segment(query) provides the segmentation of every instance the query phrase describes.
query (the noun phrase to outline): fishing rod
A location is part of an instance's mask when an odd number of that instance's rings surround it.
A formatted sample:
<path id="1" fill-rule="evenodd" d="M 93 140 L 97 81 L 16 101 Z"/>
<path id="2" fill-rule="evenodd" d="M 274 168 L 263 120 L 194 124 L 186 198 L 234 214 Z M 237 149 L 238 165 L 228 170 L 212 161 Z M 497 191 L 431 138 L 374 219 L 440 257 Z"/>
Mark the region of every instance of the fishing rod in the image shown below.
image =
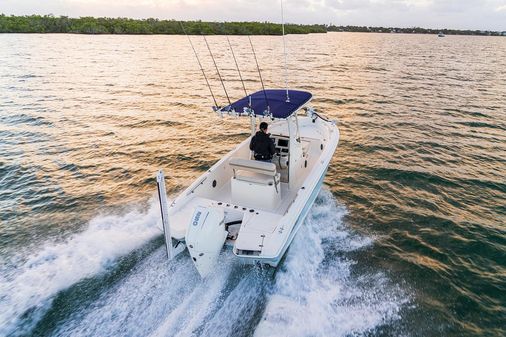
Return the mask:
<path id="1" fill-rule="evenodd" d="M 289 92 L 288 87 L 288 80 L 287 59 L 286 47 L 285 36 L 284 20 L 283 5 L 283 0 L 280 1 L 281 5 L 281 9 L 282 29 L 283 49 L 284 51 L 284 67 L 285 77 L 286 97 L 286 102 L 290 102 Z"/>
<path id="2" fill-rule="evenodd" d="M 228 36 L 227 35 L 227 40 L 233 57 L 239 76 L 240 79 L 246 96 L 248 96 L 247 90 L 246 90 L 244 82 L 238 65 L 233 49 L 230 41 Z"/>
<path id="3" fill-rule="evenodd" d="M 212 59 L 217 72 L 219 78 L 221 83 L 230 106 L 232 105 L 223 80 L 220 73 L 213 55 L 211 51 L 210 47 L 204 34 L 203 37 L 209 52 Z"/>
<path id="4" fill-rule="evenodd" d="M 182 30 L 188 39 L 189 42 L 194 53 L 198 63 L 201 71 L 208 87 L 214 102 L 215 106 L 216 109 L 220 108 L 219 107 L 216 100 L 212 90 L 209 82 L 206 75 L 205 74 L 204 70 L 200 61 L 197 53 L 189 36 L 186 32 L 183 25 L 181 21 L 179 21 Z"/>
<path id="5" fill-rule="evenodd" d="M 261 81 L 262 87 L 264 94 L 265 99 L 267 106 L 267 112 L 270 113 L 270 108 L 267 96 L 264 85 L 260 70 L 256 56 L 256 55 L 251 39 L 249 35 L 248 37 L 249 41 L 252 49 L 255 61 L 259 75 Z"/>

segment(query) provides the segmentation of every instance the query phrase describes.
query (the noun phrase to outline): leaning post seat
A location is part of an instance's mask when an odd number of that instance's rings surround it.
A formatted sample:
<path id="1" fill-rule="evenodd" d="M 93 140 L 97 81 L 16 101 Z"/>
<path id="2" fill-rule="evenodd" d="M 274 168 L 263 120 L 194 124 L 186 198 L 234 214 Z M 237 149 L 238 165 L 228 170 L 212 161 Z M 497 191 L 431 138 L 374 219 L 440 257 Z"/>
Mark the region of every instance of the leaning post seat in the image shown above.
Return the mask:
<path id="1" fill-rule="evenodd" d="M 233 176 L 231 182 L 231 192 L 232 202 L 235 204 L 248 207 L 253 207 L 265 209 L 271 209 L 276 208 L 281 198 L 280 174 L 277 173 L 275 164 L 271 163 L 239 158 L 231 158 L 229 164 L 233 171 Z"/>

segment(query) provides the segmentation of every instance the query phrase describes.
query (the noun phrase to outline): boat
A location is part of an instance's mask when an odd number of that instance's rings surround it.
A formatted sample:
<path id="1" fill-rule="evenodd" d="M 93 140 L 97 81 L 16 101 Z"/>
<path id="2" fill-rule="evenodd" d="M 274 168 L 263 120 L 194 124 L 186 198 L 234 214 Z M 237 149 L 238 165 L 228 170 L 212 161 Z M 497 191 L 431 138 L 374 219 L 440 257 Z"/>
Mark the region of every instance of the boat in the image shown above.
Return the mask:
<path id="1" fill-rule="evenodd" d="M 251 134 L 191 184 L 169 204 L 167 200 L 163 170 L 158 171 L 157 179 L 162 218 L 168 257 L 173 258 L 176 247 L 180 251 L 187 249 L 198 272 L 203 278 L 212 273 L 222 253 L 231 254 L 246 264 L 259 264 L 277 267 L 305 219 L 321 188 L 330 162 L 338 145 L 340 133 L 336 123 L 318 113 L 311 105 L 312 93 L 302 90 L 264 89 L 248 95 L 224 107 L 214 109 L 221 116 L 236 116 L 250 120 Z M 270 136 L 275 146 L 276 152 L 271 162 L 256 161 L 248 147 L 260 121 L 268 121 Z"/>

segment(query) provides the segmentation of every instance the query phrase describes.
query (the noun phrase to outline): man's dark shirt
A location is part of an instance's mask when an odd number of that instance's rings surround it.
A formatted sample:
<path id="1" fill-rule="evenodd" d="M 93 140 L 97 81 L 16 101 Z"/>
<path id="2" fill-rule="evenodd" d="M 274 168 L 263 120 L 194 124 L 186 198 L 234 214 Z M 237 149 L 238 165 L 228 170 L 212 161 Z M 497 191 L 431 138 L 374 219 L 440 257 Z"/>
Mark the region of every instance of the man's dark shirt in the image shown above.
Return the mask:
<path id="1" fill-rule="evenodd" d="M 250 144 L 250 150 L 254 151 L 254 156 L 256 160 L 271 160 L 275 152 L 275 147 L 273 142 L 270 138 L 269 135 L 262 131 L 257 131 L 255 135 L 252 138 Z"/>

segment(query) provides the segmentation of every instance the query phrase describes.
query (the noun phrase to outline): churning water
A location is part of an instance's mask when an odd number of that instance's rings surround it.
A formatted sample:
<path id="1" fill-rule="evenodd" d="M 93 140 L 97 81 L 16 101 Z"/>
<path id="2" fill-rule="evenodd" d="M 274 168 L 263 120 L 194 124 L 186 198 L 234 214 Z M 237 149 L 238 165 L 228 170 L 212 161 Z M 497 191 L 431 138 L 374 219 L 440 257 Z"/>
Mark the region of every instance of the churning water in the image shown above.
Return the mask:
<path id="1" fill-rule="evenodd" d="M 248 120 L 221 119 L 210 112 L 211 99 L 185 36 L 0 35 L 0 325 L 0 336 L 471 336 L 503 336 L 506 332 L 506 57 L 506 39 L 498 37 L 445 37 L 381 34 L 332 33 L 287 37 L 290 86 L 312 91 L 316 109 L 338 121 L 342 137 L 321 192 L 279 269 L 240 266 L 227 252 L 212 277 L 201 281 L 186 252 L 166 262 L 153 177 L 159 167 L 166 171 L 169 194 L 176 194 L 248 135 Z M 267 87 L 283 87 L 281 37 L 252 37 Z M 243 92 L 224 36 L 209 37 L 231 97 L 239 98 Z M 231 37 L 248 91 L 259 90 L 260 84 L 246 37 Z M 220 103 L 226 102 L 201 37 L 193 37 Z"/>

